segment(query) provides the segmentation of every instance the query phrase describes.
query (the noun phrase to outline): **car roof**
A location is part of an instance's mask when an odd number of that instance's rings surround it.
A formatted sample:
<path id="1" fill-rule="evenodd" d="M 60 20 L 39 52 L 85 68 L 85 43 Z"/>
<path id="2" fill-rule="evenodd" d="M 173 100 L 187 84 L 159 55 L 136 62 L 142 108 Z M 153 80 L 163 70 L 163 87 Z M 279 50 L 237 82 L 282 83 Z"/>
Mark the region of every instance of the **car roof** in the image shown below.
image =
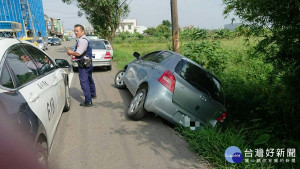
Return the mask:
<path id="1" fill-rule="evenodd" d="M 12 45 L 20 43 L 20 42 L 32 45 L 33 46 L 34 46 L 33 44 L 24 40 L 20 40 L 13 38 L 0 38 L 0 47 L 1 45 L 0 52 L 0 61 L 1 61 L 3 56 L 9 47 L 13 46 Z"/>

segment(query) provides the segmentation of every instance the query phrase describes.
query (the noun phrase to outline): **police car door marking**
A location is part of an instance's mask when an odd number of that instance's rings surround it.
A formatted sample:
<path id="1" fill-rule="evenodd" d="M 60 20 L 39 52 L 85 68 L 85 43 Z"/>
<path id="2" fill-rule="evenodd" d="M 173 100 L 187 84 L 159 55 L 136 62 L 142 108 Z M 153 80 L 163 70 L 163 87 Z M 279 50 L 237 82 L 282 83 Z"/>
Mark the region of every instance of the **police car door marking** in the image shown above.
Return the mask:
<path id="1" fill-rule="evenodd" d="M 47 82 L 45 81 L 43 81 L 37 84 L 40 89 L 42 89 L 47 86 L 49 86 Z"/>
<path id="2" fill-rule="evenodd" d="M 48 117 L 49 122 L 53 116 L 55 111 L 54 100 L 52 97 L 51 98 L 50 102 L 47 102 L 47 105 Z"/>

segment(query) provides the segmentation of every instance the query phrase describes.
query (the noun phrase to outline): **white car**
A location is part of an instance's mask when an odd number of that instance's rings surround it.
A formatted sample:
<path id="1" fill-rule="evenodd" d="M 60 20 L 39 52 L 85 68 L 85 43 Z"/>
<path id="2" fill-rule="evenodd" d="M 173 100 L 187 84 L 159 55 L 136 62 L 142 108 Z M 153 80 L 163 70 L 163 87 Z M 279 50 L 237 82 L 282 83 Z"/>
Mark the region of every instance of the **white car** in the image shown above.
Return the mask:
<path id="1" fill-rule="evenodd" d="M 108 69 L 106 70 L 111 70 L 112 68 L 111 62 L 112 58 L 110 51 L 107 49 L 103 41 L 99 39 L 93 39 L 95 40 L 90 39 L 89 41 L 90 41 L 92 48 L 92 61 L 93 67 L 105 67 Z M 78 61 L 80 58 L 73 56 L 72 61 L 72 67 L 75 72 L 78 66 Z"/>
<path id="2" fill-rule="evenodd" d="M 109 41 L 105 39 L 99 39 L 103 41 L 106 47 L 110 52 L 112 58 L 113 60 L 113 49 Z"/>
<path id="3" fill-rule="evenodd" d="M 68 111 L 70 108 L 69 82 L 68 75 L 64 69 L 70 67 L 68 60 L 56 59 L 55 62 L 45 53 L 32 44 L 25 41 L 21 41 L 16 39 L 0 38 L 0 113 L 1 117 L 5 116 L 10 117 L 16 122 L 16 124 L 26 132 L 32 140 L 32 144 L 38 155 L 38 159 L 41 163 L 46 165 L 48 160 L 48 155 L 52 145 L 57 127 L 63 111 Z M 0 117 L 0 124 L 2 120 Z"/>

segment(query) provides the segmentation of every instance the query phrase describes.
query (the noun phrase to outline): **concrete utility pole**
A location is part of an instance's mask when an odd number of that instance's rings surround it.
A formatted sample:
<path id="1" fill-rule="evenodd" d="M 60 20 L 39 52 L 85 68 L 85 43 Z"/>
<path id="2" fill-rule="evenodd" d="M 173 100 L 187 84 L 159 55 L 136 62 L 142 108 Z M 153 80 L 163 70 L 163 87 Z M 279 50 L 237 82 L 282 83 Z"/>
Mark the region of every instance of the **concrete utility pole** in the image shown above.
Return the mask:
<path id="1" fill-rule="evenodd" d="M 177 0 L 173 0 L 169 1 L 171 2 L 171 10 L 172 26 L 172 33 L 173 43 L 172 41 L 173 47 L 173 51 L 179 53 L 180 53 L 180 49 L 179 32 L 178 17 L 177 4 Z"/>

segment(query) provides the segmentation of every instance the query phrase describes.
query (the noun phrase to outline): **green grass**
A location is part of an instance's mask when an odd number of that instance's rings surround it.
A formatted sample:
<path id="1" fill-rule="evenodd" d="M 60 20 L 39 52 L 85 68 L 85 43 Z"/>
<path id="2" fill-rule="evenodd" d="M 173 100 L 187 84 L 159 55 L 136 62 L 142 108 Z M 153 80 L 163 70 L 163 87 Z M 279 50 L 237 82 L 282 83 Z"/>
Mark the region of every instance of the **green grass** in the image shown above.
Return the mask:
<path id="1" fill-rule="evenodd" d="M 212 62 L 210 65 L 214 74 L 220 79 L 224 87 L 226 98 L 226 107 L 229 112 L 226 124 L 223 128 L 207 128 L 204 130 L 192 131 L 188 129 L 178 128 L 175 129 L 187 140 L 192 150 L 209 161 L 215 167 L 222 168 L 300 168 L 287 163 L 278 164 L 275 166 L 271 163 L 249 163 L 231 164 L 226 161 L 224 155 L 226 149 L 230 146 L 237 146 L 244 152 L 245 149 L 265 148 L 296 148 L 297 158 L 299 155 L 299 142 L 290 138 L 286 141 L 278 138 L 278 134 L 274 134 L 273 128 L 276 123 L 264 120 L 252 123 L 251 121 L 263 118 L 260 113 L 265 114 L 268 110 L 265 103 L 274 96 L 272 89 L 269 83 L 268 78 L 273 69 L 272 65 L 265 62 L 264 55 L 257 55 L 252 52 L 253 46 L 256 42 L 255 39 L 251 39 L 249 43 L 245 43 L 244 37 L 239 37 L 232 39 L 221 39 L 215 40 L 207 39 L 203 46 L 207 45 L 207 47 L 197 49 L 183 50 L 183 47 L 190 42 L 194 42 L 196 48 L 202 40 L 196 41 L 181 41 L 181 51 L 192 56 L 201 53 L 198 57 L 203 57 Z M 165 39 L 161 40 L 153 37 L 148 37 L 143 39 L 130 38 L 123 41 L 119 38 L 114 45 L 114 61 L 117 62 L 117 68 L 121 69 L 131 61 L 135 59 L 132 54 L 136 51 L 143 55 L 156 50 L 171 50 L 171 42 Z M 267 144 L 258 145 L 254 145 L 255 140 L 261 135 L 266 133 L 271 135 L 271 138 Z M 221 44 L 216 46 L 217 53 L 214 48 L 210 48 L 213 41 L 217 41 Z M 248 126 L 249 128 L 245 130 L 242 126 Z M 239 123 L 232 123 L 238 119 Z M 296 165 L 300 165 L 299 161 Z"/>

